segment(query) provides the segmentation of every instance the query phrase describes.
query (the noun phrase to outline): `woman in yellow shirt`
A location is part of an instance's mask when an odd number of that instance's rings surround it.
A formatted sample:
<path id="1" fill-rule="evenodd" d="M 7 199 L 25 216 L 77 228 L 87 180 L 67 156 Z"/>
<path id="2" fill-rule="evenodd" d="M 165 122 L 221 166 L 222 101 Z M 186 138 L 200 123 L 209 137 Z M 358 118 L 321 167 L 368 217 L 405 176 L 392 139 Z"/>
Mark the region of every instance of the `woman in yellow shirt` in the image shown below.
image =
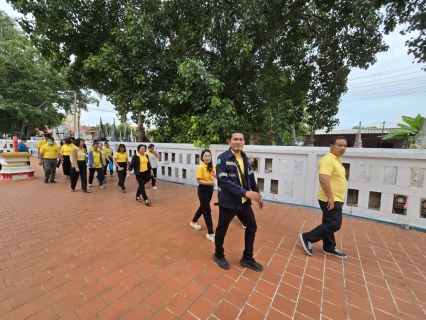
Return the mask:
<path id="1" fill-rule="evenodd" d="M 112 150 L 109 146 L 109 142 L 105 142 L 105 144 L 103 148 L 103 153 L 106 164 L 104 167 L 104 175 L 107 176 L 107 171 L 109 164 L 113 162 L 112 156 L 113 154 Z M 113 169 L 110 169 L 110 175 L 112 178 L 113 174 Z"/>
<path id="2" fill-rule="evenodd" d="M 196 171 L 196 179 L 198 184 L 198 195 L 200 203 L 200 206 L 196 212 L 191 222 L 190 221 L 190 226 L 196 230 L 200 230 L 201 228 L 197 221 L 203 214 L 207 228 L 208 232 L 206 235 L 207 239 L 213 242 L 215 241 L 211 211 L 210 204 L 211 199 L 213 194 L 213 190 L 215 185 L 214 178 L 216 178 L 216 169 L 212 162 L 212 156 L 210 150 L 203 150 L 201 154 L 201 158 L 203 162 L 199 165 Z"/>
<path id="3" fill-rule="evenodd" d="M 80 176 L 82 192 L 86 193 L 91 193 L 91 191 L 87 190 L 87 170 L 86 155 L 86 151 L 84 147 L 84 139 L 79 138 L 74 142 L 77 146 L 72 150 L 71 155 L 71 168 L 70 172 L 71 188 L 71 192 L 74 192 L 77 182 Z"/>
<path id="4" fill-rule="evenodd" d="M 129 167 L 128 155 L 124 144 L 120 144 L 118 147 L 118 151 L 114 154 L 113 160 L 117 170 L 118 181 L 118 185 L 121 190 L 125 193 L 126 193 L 125 186 L 126 172 L 128 172 L 127 168 Z"/>
<path id="5" fill-rule="evenodd" d="M 152 204 L 151 203 L 147 196 L 145 189 L 145 184 L 150 180 L 153 173 L 149 159 L 147 154 L 145 154 L 146 149 L 145 145 L 142 144 L 137 147 L 138 152 L 133 156 L 131 161 L 129 171 L 134 171 L 137 180 L 139 185 L 136 195 L 136 201 L 142 202 L 141 195 L 146 205 Z"/>
<path id="6" fill-rule="evenodd" d="M 66 138 L 62 140 L 64 141 L 63 145 L 61 140 L 61 152 L 63 156 L 63 164 L 62 162 L 63 174 L 65 175 L 65 179 L 68 180 L 70 175 L 71 164 L 70 157 L 72 151 L 75 147 L 70 138 Z"/>

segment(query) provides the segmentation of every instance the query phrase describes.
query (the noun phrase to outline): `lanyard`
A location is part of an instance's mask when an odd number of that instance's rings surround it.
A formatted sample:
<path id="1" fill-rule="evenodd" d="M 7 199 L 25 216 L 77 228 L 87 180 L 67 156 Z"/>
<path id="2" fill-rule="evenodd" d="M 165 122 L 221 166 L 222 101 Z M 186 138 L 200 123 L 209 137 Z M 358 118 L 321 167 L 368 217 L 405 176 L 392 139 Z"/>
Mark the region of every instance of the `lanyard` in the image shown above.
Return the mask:
<path id="1" fill-rule="evenodd" d="M 248 190 L 248 185 L 246 180 L 246 176 L 244 175 L 238 162 L 238 159 L 235 163 L 240 174 L 242 179 L 240 180 L 242 180 L 243 188 L 246 190 Z"/>

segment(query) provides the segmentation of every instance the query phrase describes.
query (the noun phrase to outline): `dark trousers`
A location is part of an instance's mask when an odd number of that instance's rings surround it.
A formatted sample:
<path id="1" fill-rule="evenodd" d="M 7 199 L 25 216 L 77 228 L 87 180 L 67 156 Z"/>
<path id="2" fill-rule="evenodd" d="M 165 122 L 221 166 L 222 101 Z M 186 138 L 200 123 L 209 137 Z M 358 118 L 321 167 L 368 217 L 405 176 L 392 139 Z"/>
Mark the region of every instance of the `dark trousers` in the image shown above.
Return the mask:
<path id="1" fill-rule="evenodd" d="M 139 186 L 136 195 L 136 197 L 142 196 L 144 200 L 147 200 L 148 198 L 146 194 L 145 188 L 145 184 L 149 181 L 149 172 L 147 171 L 143 172 L 142 172 L 138 175 L 136 175 L 136 179 L 137 179 Z"/>
<path id="2" fill-rule="evenodd" d="M 74 190 L 77 184 L 77 182 L 80 176 L 81 184 L 81 188 L 83 191 L 87 190 L 87 166 L 86 161 L 77 161 L 79 172 L 76 171 L 75 168 L 71 168 L 70 173 L 71 189 Z"/>
<path id="3" fill-rule="evenodd" d="M 99 168 L 89 168 L 89 184 L 91 185 L 93 182 L 95 172 L 97 172 L 97 178 L 99 182 L 99 186 L 102 186 L 104 181 L 104 178 L 103 167 Z"/>
<path id="4" fill-rule="evenodd" d="M 153 176 L 151 178 L 151 183 L 152 187 L 154 187 L 156 182 L 157 174 L 157 168 L 152 168 L 153 172 Z"/>
<path id="5" fill-rule="evenodd" d="M 108 159 L 106 162 L 108 163 L 104 166 L 104 175 L 107 176 L 108 169 L 109 163 L 112 163 L 112 160 Z M 110 176 L 114 175 L 113 174 L 113 169 L 110 169 Z"/>
<path id="6" fill-rule="evenodd" d="M 249 260 L 253 259 L 253 247 L 255 238 L 255 234 L 257 230 L 257 225 L 253 210 L 252 209 L 251 205 L 248 200 L 238 209 L 232 209 L 221 207 L 219 207 L 219 214 L 218 225 L 216 229 L 215 238 L 215 253 L 218 258 L 224 257 L 224 250 L 223 246 L 224 240 L 229 224 L 233 220 L 234 216 L 237 216 L 243 225 L 246 226 L 244 239 L 245 243 L 245 248 L 243 252 L 243 257 Z"/>
<path id="7" fill-rule="evenodd" d="M 334 233 L 341 229 L 342 221 L 342 210 L 343 202 L 334 202 L 334 207 L 331 211 L 327 209 L 327 202 L 322 201 L 318 199 L 321 209 L 323 212 L 322 224 L 318 226 L 311 231 L 304 234 L 309 242 L 314 243 L 323 240 L 323 249 L 326 251 L 335 251 L 336 243 Z"/>
<path id="8" fill-rule="evenodd" d="M 62 167 L 63 169 L 63 174 L 66 176 L 70 176 L 71 164 L 70 160 L 70 156 L 65 156 L 64 154 L 63 159 Z"/>
<path id="9" fill-rule="evenodd" d="M 200 206 L 196 212 L 192 220 L 193 222 L 197 222 L 199 218 L 203 215 L 208 231 L 209 235 L 214 233 L 213 229 L 213 225 L 211 211 L 210 203 L 213 193 L 213 186 L 199 185 L 198 188 L 198 195 L 200 203 Z"/>
<path id="10" fill-rule="evenodd" d="M 118 186 L 123 190 L 125 190 L 125 182 L 127 170 L 127 162 L 117 162 L 117 163 L 120 167 L 124 168 L 124 169 L 120 171 L 117 169 L 118 182 Z"/>

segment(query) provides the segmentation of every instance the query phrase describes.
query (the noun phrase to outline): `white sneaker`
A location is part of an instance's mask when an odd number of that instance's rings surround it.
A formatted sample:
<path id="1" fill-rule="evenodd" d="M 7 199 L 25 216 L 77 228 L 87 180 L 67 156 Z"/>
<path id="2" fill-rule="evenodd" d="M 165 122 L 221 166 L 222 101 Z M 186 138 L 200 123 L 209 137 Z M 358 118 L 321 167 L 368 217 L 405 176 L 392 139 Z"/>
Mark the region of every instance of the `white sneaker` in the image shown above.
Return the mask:
<path id="1" fill-rule="evenodd" d="M 245 229 L 246 229 L 246 226 L 242 224 L 242 228 Z"/>
<path id="2" fill-rule="evenodd" d="M 201 225 L 200 225 L 196 223 L 193 223 L 191 220 L 190 224 L 190 228 L 191 227 L 198 231 L 199 230 L 201 230 Z"/>
<path id="3" fill-rule="evenodd" d="M 151 189 L 157 190 L 158 188 L 155 186 L 154 185 Z"/>
<path id="4" fill-rule="evenodd" d="M 215 235 L 213 234 L 206 234 L 206 238 L 210 241 L 214 242 L 215 240 Z"/>

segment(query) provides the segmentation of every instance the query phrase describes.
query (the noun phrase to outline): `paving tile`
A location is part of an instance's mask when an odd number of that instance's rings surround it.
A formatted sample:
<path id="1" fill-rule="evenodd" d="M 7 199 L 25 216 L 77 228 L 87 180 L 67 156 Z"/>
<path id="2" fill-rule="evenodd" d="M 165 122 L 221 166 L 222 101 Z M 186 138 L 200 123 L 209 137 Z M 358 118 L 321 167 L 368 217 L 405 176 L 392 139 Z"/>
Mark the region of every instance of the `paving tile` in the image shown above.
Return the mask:
<path id="1" fill-rule="evenodd" d="M 170 298 L 165 295 L 165 294 L 158 290 L 148 296 L 144 301 L 144 303 L 152 312 L 156 312 L 161 308 L 167 304 L 170 299 Z"/>
<path id="2" fill-rule="evenodd" d="M 217 308 L 213 313 L 214 316 L 219 319 L 236 319 L 240 311 L 239 309 L 225 301 L 222 301 Z"/>
<path id="3" fill-rule="evenodd" d="M 122 302 L 124 302 L 128 307 L 132 309 L 133 308 L 139 303 L 145 299 L 148 295 L 145 291 L 138 287 L 137 287 L 132 290 L 124 295 L 120 298 Z"/>
<path id="4" fill-rule="evenodd" d="M 122 285 L 118 284 L 116 284 L 116 285 L 100 293 L 100 295 L 104 301 L 108 304 L 110 304 L 122 296 L 127 293 L 127 291 Z"/>
<path id="5" fill-rule="evenodd" d="M 178 317 L 182 317 L 181 316 L 189 307 L 192 303 L 193 302 L 182 294 L 178 294 L 170 300 L 166 305 L 167 310 L 168 310 L 174 315 Z"/>
<path id="6" fill-rule="evenodd" d="M 124 320 L 135 320 L 146 319 L 150 318 L 153 314 L 150 310 L 147 309 L 144 305 L 140 304 L 134 308 L 129 312 L 122 317 L 121 319 Z"/>
<path id="7" fill-rule="evenodd" d="M 37 313 L 29 318 L 27 319 L 32 320 L 54 320 L 58 318 L 57 314 L 55 312 L 52 308 L 48 308 L 43 310 L 42 311 Z"/>
<path id="8" fill-rule="evenodd" d="M 128 312 L 128 308 L 120 301 L 115 301 L 107 307 L 98 313 L 99 318 L 103 320 L 114 320 L 119 319 Z"/>
<path id="9" fill-rule="evenodd" d="M 36 299 L 33 299 L 31 303 L 32 303 L 33 309 L 37 312 L 39 312 L 52 305 L 58 301 L 62 300 L 64 296 L 63 295 L 60 290 L 61 289 L 56 289 L 52 291 L 43 295 Z"/>
<path id="10" fill-rule="evenodd" d="M 79 307 L 75 310 L 79 317 L 84 320 L 89 318 L 94 315 L 107 306 L 107 304 L 98 297 L 95 297 L 95 298 L 91 300 L 86 302 L 86 303 Z"/>
<path id="11" fill-rule="evenodd" d="M 79 191 L 74 195 L 84 209 L 76 213 L 72 207 L 58 210 L 56 204 L 46 203 L 42 195 L 46 187 L 41 178 L 12 184 L 3 192 L 7 202 L 0 203 L 0 314 L 1 318 L 66 319 L 95 319 L 112 318 L 135 319 L 148 318 L 164 320 L 173 319 L 220 319 L 224 318 L 257 319 L 317 319 L 321 310 L 323 319 L 422 319 L 426 317 L 422 308 L 426 308 L 426 266 L 424 234 L 416 231 L 404 231 L 391 226 L 345 216 L 341 230 L 336 235 L 339 247 L 349 254 L 347 261 L 323 255 L 320 245 L 314 245 L 314 255 L 308 258 L 301 248 L 298 239 L 299 233 L 309 230 L 318 224 L 321 213 L 317 210 L 266 202 L 264 211 L 254 208 L 258 223 L 255 258 L 264 264 L 266 270 L 257 273 L 239 266 L 244 232 L 237 220 L 232 222 L 227 238 L 226 254 L 231 265 L 231 270 L 223 271 L 212 260 L 214 245 L 188 227 L 188 212 L 195 212 L 198 206 L 198 199 L 193 187 L 159 181 L 160 191 L 170 195 L 164 200 L 160 194 L 147 190 L 155 205 L 148 209 L 131 201 L 137 186 L 128 182 L 129 193 L 125 196 L 113 187 L 98 193 L 94 188 L 90 201 Z M 69 182 L 64 181 L 62 172 L 58 171 L 58 184 L 51 190 L 52 196 L 60 198 L 69 191 Z M 24 209 L 18 195 L 22 186 L 28 191 Z M 109 213 L 99 213 L 98 206 L 99 201 L 109 208 Z M 117 183 L 117 177 L 107 177 L 108 186 Z M 212 213 L 215 222 L 219 216 L 215 206 Z M 173 215 L 167 214 L 170 210 L 170 201 L 174 202 Z M 36 175 L 41 177 L 41 169 L 35 165 Z"/>
<path id="12" fill-rule="evenodd" d="M 43 290 L 38 286 L 37 286 L 17 294 L 10 298 L 10 300 L 14 308 L 17 308 L 36 299 L 44 294 Z"/>

